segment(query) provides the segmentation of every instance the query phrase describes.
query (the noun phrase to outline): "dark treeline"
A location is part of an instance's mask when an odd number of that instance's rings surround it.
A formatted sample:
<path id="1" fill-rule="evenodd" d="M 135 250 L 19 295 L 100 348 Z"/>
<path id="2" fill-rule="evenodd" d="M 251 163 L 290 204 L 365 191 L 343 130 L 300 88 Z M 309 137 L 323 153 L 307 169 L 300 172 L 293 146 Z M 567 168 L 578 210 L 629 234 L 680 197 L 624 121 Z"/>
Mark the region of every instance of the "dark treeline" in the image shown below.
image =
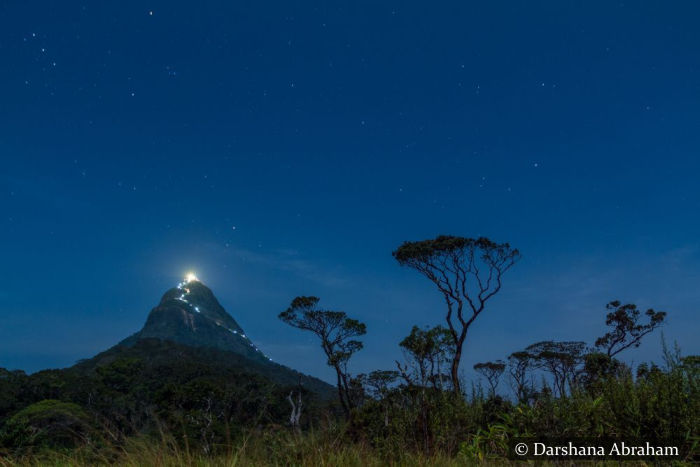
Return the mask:
<path id="1" fill-rule="evenodd" d="M 697 444 L 700 421 L 699 373 L 700 356 L 683 356 L 678 348 L 663 348 L 664 363 L 629 366 L 619 356 L 636 346 L 665 323 L 666 313 L 612 300 L 600 314 L 601 336 L 594 342 L 548 340 L 534 343 L 523 349 L 494 349 L 494 360 L 473 365 L 481 380 L 465 382 L 459 372 L 469 328 L 503 286 L 506 274 L 521 259 L 518 249 L 486 239 L 442 236 L 429 240 L 405 243 L 392 253 L 398 263 L 424 275 L 438 291 L 444 305 L 434 319 L 442 324 L 432 327 L 413 326 L 399 345 L 404 357 L 391 368 L 378 369 L 367 374 L 351 374 L 351 358 L 362 349 L 366 325 L 342 312 L 321 308 L 318 297 L 297 297 L 278 317 L 288 325 L 315 335 L 328 364 L 336 373 L 335 392 L 325 387 L 311 387 L 307 379 L 277 381 L 269 368 L 257 367 L 242 356 L 213 349 L 193 348 L 157 340 L 143 340 L 128 348 L 116 348 L 66 370 L 47 370 L 29 376 L 20 371 L 0 370 L 0 454 L 21 456 L 48 450 L 87 449 L 91 452 L 115 453 L 133 438 L 168 439 L 186 451 L 214 455 L 229 450 L 252 433 L 267 439 L 277 433 L 302 437 L 320 433 L 333 434 L 335 450 L 339 444 L 366 446 L 383 459 L 400 459 L 410 452 L 428 456 L 443 455 L 464 461 L 507 455 L 507 440 L 521 436 L 640 439 L 675 439 Z"/>

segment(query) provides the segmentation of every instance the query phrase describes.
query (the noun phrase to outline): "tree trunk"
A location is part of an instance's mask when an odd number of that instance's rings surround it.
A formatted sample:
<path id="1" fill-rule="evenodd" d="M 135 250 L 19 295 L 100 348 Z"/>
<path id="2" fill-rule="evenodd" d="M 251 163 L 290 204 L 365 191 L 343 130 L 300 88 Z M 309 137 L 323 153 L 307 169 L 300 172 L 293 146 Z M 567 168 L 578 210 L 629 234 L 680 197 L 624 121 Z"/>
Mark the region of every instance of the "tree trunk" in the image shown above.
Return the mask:
<path id="1" fill-rule="evenodd" d="M 292 390 L 287 398 L 292 408 L 290 416 L 290 424 L 295 431 L 298 432 L 300 431 L 300 420 L 301 412 L 303 405 L 301 397 L 301 391 L 299 391 L 297 398 L 297 404 L 294 403 L 293 396 L 293 392 Z"/>
<path id="2" fill-rule="evenodd" d="M 462 346 L 460 342 L 456 347 L 456 351 L 452 362 L 451 369 L 451 376 L 453 387 L 455 394 L 461 395 L 461 390 L 458 372 L 462 353 Z"/>
<path id="3" fill-rule="evenodd" d="M 344 390 L 342 380 L 341 372 L 339 368 L 335 367 L 337 374 L 337 384 L 339 397 L 346 419 L 350 419 L 350 410 L 347 404 L 346 400 L 344 396 Z"/>

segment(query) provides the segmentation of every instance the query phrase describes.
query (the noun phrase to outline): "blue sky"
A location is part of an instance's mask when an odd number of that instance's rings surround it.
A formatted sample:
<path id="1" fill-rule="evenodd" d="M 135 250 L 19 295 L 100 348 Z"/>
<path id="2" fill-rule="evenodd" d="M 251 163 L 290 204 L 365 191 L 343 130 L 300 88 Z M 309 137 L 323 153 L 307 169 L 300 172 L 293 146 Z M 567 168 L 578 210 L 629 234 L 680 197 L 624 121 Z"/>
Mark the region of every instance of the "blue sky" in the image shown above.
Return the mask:
<path id="1" fill-rule="evenodd" d="M 665 338 L 678 341 L 685 353 L 697 353 L 700 268 L 700 130 L 700 32 L 695 24 L 700 8 L 695 2 L 447 2 L 437 5 L 420 2 L 136 2 L 104 3 L 48 2 L 7 2 L 0 6 L 0 163 L 0 256 L 0 366 L 30 370 L 69 365 L 106 348 L 139 329 L 162 293 L 193 268 L 263 351 L 276 360 L 312 374 L 330 376 L 314 341 L 275 318 L 296 295 L 318 295 L 327 308 L 341 309 L 369 324 L 365 350 L 356 356 L 355 372 L 391 367 L 400 354 L 397 344 L 412 326 L 441 323 L 442 300 L 427 280 L 397 265 L 390 254 L 401 242 L 446 234 L 489 237 L 519 247 L 524 259 L 506 275 L 504 287 L 470 331 L 464 369 L 478 361 L 500 358 L 540 339 L 593 340 L 604 332 L 605 302 L 616 299 L 669 312 Z M 660 357 L 659 334 L 625 357 L 635 362 Z"/>

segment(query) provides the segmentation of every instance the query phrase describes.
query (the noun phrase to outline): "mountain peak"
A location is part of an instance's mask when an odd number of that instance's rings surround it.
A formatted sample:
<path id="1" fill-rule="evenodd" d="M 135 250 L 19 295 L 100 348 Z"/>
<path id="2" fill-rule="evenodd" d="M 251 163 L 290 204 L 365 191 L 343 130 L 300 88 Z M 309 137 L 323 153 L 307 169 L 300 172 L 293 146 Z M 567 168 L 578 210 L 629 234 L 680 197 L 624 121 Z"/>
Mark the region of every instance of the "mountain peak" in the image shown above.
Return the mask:
<path id="1" fill-rule="evenodd" d="M 243 329 L 236 321 L 221 305 L 212 291 L 193 274 L 189 273 L 185 280 L 165 292 L 157 306 L 151 310 L 142 330 L 126 339 L 122 344 L 131 345 L 139 339 L 154 338 L 171 341 L 195 347 L 209 347 L 234 352 L 258 361 L 270 361 L 271 359 L 263 354 L 245 333 Z"/>
<path id="2" fill-rule="evenodd" d="M 197 363 L 206 369 L 210 365 L 241 369 L 261 375 L 278 384 L 293 386 L 300 384 L 326 398 L 333 397 L 335 391 L 333 387 L 322 381 L 274 362 L 255 345 L 236 321 L 221 305 L 211 290 L 192 274 L 165 292 L 160 301 L 150 312 L 142 329 L 106 351 L 77 365 L 85 369 L 107 364 L 120 356 L 141 358 L 155 365 L 182 359 Z"/>
<path id="3" fill-rule="evenodd" d="M 158 306 L 177 306 L 190 313 L 194 313 L 205 317 L 214 321 L 217 325 L 238 333 L 243 331 L 241 327 L 230 314 L 228 314 L 218 301 L 212 291 L 200 281 L 196 279 L 180 282 L 177 286 L 167 291 L 163 296 Z"/>

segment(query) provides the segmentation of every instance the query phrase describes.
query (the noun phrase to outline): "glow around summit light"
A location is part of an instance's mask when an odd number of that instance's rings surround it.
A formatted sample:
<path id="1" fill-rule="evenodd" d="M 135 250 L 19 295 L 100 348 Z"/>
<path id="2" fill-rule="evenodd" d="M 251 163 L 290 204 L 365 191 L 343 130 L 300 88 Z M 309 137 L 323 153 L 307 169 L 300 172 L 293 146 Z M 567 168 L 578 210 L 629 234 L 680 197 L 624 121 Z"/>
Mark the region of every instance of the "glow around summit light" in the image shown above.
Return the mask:
<path id="1" fill-rule="evenodd" d="M 188 282 L 199 281 L 199 280 L 196 275 L 192 272 L 190 272 L 186 274 L 185 278 L 185 282 Z"/>

